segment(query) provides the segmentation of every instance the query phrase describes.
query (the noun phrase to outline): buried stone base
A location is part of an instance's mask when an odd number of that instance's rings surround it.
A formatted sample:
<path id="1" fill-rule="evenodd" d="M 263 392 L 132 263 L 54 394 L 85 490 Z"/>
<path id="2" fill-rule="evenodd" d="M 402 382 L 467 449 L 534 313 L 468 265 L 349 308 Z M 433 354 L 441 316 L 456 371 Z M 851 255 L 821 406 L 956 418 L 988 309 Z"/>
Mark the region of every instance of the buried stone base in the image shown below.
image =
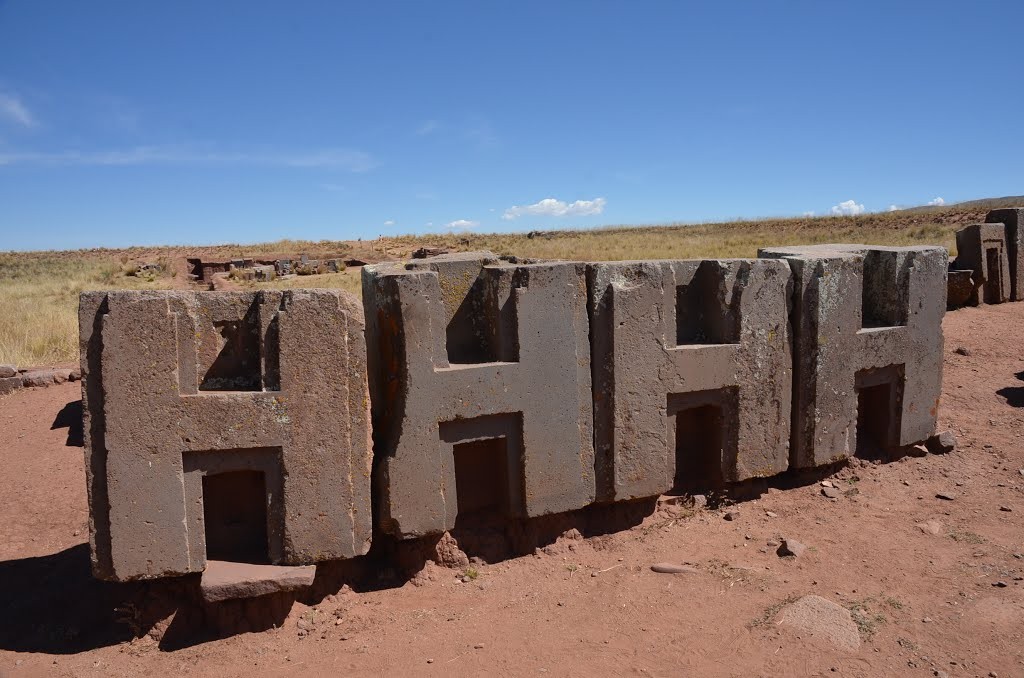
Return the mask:
<path id="1" fill-rule="evenodd" d="M 274 593 L 296 591 L 310 587 L 315 579 L 316 566 L 279 566 L 209 560 L 202 575 L 201 584 L 202 597 L 207 602 L 218 602 L 231 599 L 252 598 Z"/>

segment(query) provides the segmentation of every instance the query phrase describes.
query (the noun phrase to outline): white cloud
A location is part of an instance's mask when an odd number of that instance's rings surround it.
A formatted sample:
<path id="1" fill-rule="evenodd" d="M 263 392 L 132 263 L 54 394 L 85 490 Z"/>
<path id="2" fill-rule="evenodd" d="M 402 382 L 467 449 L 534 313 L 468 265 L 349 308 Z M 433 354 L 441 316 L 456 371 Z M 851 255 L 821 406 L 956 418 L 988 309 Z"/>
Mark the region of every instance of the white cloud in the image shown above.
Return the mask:
<path id="1" fill-rule="evenodd" d="M 859 204 L 852 200 L 847 200 L 831 207 L 831 214 L 835 216 L 845 216 L 858 215 L 865 212 L 865 208 L 863 204 Z"/>
<path id="2" fill-rule="evenodd" d="M 34 116 L 17 96 L 0 92 L 0 116 L 16 123 L 24 127 L 34 127 L 38 124 Z"/>
<path id="3" fill-rule="evenodd" d="M 815 216 L 815 212 L 813 211 L 806 211 L 802 213 L 803 218 L 804 217 L 811 217 Z"/>
<path id="4" fill-rule="evenodd" d="M 506 220 L 512 220 L 526 215 L 562 217 L 567 216 L 588 216 L 602 213 L 607 201 L 602 196 L 591 200 L 579 200 L 569 203 L 553 198 L 546 198 L 530 205 L 509 207 L 501 217 Z"/>
<path id="5" fill-rule="evenodd" d="M 387 220 L 383 222 L 384 227 L 385 226 L 391 226 L 395 224 L 394 220 Z"/>
<path id="6" fill-rule="evenodd" d="M 925 204 L 929 206 L 945 206 L 945 200 L 941 197 L 937 197 Z"/>
<path id="7" fill-rule="evenodd" d="M 336 168 L 358 173 L 368 171 L 377 166 L 377 162 L 367 153 L 345 149 L 325 149 L 309 151 L 284 152 L 246 151 L 241 152 L 207 151 L 184 147 L 141 146 L 121 150 L 44 152 L 0 151 L 0 164 L 15 164 L 69 166 L 125 166 L 148 165 L 222 165 L 275 166 L 309 168 Z"/>
<path id="8" fill-rule="evenodd" d="M 466 231 L 477 227 L 481 224 L 477 221 L 460 219 L 445 224 L 445 229 L 452 231 Z"/>
<path id="9" fill-rule="evenodd" d="M 894 204 L 892 204 L 888 207 L 887 212 L 901 211 L 903 208 Z"/>

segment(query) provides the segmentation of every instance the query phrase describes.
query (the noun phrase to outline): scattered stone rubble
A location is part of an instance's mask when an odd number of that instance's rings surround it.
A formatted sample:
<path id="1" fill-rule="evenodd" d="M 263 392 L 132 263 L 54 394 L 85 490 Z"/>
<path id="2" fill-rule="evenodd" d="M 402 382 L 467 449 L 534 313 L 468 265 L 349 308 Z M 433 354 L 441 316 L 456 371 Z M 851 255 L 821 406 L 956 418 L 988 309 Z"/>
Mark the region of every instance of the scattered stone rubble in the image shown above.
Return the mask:
<path id="1" fill-rule="evenodd" d="M 5 395 L 25 387 L 41 387 L 79 380 L 81 376 L 79 368 L 39 368 L 19 369 L 13 365 L 5 364 L 0 364 L 0 395 Z"/>
<path id="2" fill-rule="evenodd" d="M 922 443 L 945 452 L 956 442 L 934 435 L 941 377 L 947 253 L 940 247 L 821 246 L 765 249 L 757 259 L 588 263 L 522 261 L 482 252 L 440 255 L 364 267 L 362 302 L 342 291 L 178 292 L 123 291 L 82 294 L 80 324 L 93 574 L 121 582 L 201 572 L 216 561 L 281 566 L 284 570 L 217 567 L 211 599 L 289 588 L 311 576 L 293 567 L 365 555 L 372 539 L 436 539 L 458 526 L 516 526 L 597 504 L 611 505 L 682 489 L 690 493 Z"/>

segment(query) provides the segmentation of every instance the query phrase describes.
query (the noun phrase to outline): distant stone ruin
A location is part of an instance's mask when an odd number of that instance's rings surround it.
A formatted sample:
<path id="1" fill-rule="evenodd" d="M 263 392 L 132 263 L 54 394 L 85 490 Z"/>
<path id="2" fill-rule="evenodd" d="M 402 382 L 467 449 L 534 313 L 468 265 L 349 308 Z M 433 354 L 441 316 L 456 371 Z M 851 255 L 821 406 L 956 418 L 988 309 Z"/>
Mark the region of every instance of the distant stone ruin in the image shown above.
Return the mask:
<path id="1" fill-rule="evenodd" d="M 968 225 L 956 232 L 957 257 L 950 262 L 947 282 L 947 309 L 951 310 L 965 306 L 974 306 L 1024 300 L 1024 208 L 994 209 L 987 214 L 985 223 Z"/>
<path id="2" fill-rule="evenodd" d="M 756 259 L 585 263 L 509 260 L 484 252 L 442 255 L 364 267 L 362 304 L 346 292 L 319 290 L 240 292 L 100 292 L 81 295 L 80 327 L 93 571 L 98 578 L 121 581 L 203 572 L 214 600 L 234 590 L 222 562 L 290 566 L 359 558 L 379 539 L 401 543 L 476 525 L 519 527 L 546 516 L 628 504 L 667 493 L 698 493 L 862 456 L 890 453 L 934 438 L 941 382 L 947 253 L 939 247 L 820 246 L 764 249 Z M 286 581 L 310 582 L 291 567 Z"/>

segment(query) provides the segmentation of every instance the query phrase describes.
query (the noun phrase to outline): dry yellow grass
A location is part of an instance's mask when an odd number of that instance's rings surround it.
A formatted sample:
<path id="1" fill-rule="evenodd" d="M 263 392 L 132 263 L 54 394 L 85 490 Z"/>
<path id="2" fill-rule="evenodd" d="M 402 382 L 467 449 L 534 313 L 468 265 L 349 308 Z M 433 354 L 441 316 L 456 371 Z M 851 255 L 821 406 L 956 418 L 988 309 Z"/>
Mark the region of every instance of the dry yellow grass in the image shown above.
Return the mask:
<path id="1" fill-rule="evenodd" d="M 78 348 L 77 300 L 80 292 L 91 289 L 157 289 L 169 286 L 170 278 L 161 277 L 151 280 L 125 275 L 121 261 L 115 258 L 78 257 L 49 253 L 15 255 L 0 253 L 0 363 L 11 363 L 22 366 L 44 365 L 77 360 Z"/>
<path id="2" fill-rule="evenodd" d="M 764 246 L 840 242 L 853 242 L 890 245 L 937 244 L 954 251 L 954 232 L 963 225 L 983 220 L 986 210 L 1019 202 L 1018 197 L 950 207 L 844 217 L 754 220 L 715 224 L 620 227 L 575 231 L 545 231 L 528 234 L 451 234 L 386 238 L 376 241 L 281 241 L 249 245 L 230 244 L 214 246 L 138 248 L 10 254 L 0 253 L 0 361 L 24 366 L 77 361 L 77 295 L 87 289 L 183 287 L 184 267 L 177 267 L 178 278 L 167 276 L 150 281 L 123 275 L 124 262 L 154 261 L 162 257 L 177 261 L 190 256 L 217 259 L 275 253 L 308 254 L 313 258 L 338 255 L 403 257 L 422 245 L 439 246 L 454 250 L 489 250 L 502 255 L 543 258 L 591 260 L 752 257 Z M 297 277 L 265 283 L 244 283 L 245 288 L 333 287 L 359 293 L 360 269 L 354 268 L 335 274 Z"/>

